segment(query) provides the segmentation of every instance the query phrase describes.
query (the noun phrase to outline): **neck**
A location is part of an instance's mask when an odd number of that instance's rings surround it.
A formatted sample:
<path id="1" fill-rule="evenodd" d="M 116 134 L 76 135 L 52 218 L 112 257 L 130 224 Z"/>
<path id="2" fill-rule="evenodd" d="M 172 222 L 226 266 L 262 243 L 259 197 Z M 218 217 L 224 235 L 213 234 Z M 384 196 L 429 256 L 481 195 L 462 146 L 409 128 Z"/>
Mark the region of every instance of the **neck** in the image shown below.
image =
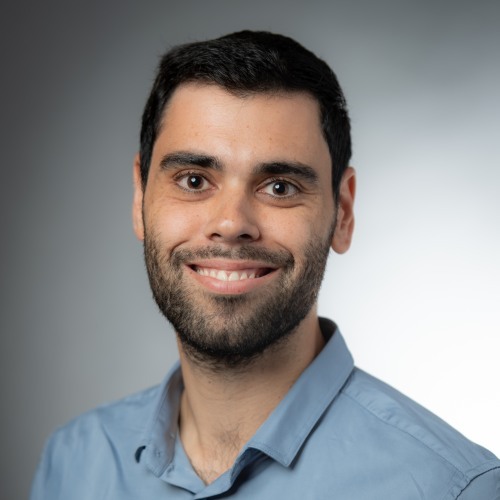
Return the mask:
<path id="1" fill-rule="evenodd" d="M 184 390 L 181 400 L 179 425 L 182 443 L 191 462 L 200 477 L 208 484 L 231 466 L 241 449 L 280 402 L 303 371 L 312 361 L 324 345 L 315 309 L 284 342 L 269 348 L 264 353 L 241 368 L 233 367 L 224 371 L 219 367 L 214 370 L 208 365 L 201 365 L 187 355 L 180 344 L 179 350 L 184 383 Z"/>

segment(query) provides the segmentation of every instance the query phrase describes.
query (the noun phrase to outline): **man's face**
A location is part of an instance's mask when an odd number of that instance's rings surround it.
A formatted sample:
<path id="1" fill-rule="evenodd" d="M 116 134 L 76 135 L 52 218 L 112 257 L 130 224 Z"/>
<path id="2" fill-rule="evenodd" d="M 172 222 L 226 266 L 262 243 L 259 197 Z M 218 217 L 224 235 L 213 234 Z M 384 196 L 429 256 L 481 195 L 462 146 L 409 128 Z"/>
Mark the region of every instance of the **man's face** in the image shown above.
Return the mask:
<path id="1" fill-rule="evenodd" d="M 250 359 L 268 347 L 286 338 L 307 315 L 316 315 L 315 305 L 330 246 L 334 244 L 335 210 L 331 184 L 331 158 L 320 128 L 319 108 L 315 100 L 303 93 L 269 94 L 253 94 L 244 98 L 235 96 L 215 85 L 184 84 L 175 91 L 165 111 L 162 126 L 154 147 L 146 190 L 142 192 L 137 161 L 135 175 L 134 225 L 138 238 L 144 239 L 146 263 L 154 296 L 161 310 L 173 325 L 187 353 L 202 360 L 231 365 Z"/>

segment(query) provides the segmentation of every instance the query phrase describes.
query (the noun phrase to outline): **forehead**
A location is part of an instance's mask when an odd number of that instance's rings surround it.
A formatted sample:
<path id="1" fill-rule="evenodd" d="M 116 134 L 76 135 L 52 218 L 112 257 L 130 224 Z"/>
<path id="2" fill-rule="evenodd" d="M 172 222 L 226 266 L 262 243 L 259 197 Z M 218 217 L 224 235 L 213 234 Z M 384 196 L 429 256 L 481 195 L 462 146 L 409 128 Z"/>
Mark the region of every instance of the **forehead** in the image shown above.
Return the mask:
<path id="1" fill-rule="evenodd" d="M 163 114 L 161 126 L 153 151 L 153 157 L 175 150 L 197 150 L 234 161 L 248 162 L 267 161 L 273 156 L 314 165 L 325 163 L 331 168 L 331 161 L 328 148 L 322 132 L 319 105 L 315 99 L 307 93 L 297 92 L 267 93 L 252 93 L 242 96 L 231 93 L 216 85 L 189 83 L 178 86 L 170 99 Z"/>

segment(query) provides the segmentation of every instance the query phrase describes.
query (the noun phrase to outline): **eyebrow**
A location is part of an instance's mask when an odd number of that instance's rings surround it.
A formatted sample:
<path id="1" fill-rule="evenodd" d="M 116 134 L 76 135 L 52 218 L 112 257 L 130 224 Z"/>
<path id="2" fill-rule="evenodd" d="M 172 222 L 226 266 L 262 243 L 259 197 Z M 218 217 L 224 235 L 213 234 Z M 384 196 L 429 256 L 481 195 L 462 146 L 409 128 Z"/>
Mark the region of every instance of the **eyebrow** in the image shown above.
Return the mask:
<path id="1" fill-rule="evenodd" d="M 217 170 L 223 170 L 222 164 L 219 159 L 213 156 L 191 152 L 180 151 L 172 153 L 163 156 L 160 162 L 160 167 L 166 170 L 178 168 L 180 166 L 195 166 L 205 168 L 209 168 Z"/>
<path id="2" fill-rule="evenodd" d="M 300 162 L 282 161 L 277 161 L 275 162 L 270 162 L 260 163 L 254 171 L 255 174 L 282 175 L 291 175 L 302 178 L 303 180 L 316 185 L 319 181 L 319 177 L 316 171 L 311 167 Z"/>
<path id="3" fill-rule="evenodd" d="M 300 162 L 290 161 L 286 160 L 284 161 L 278 161 L 264 162 L 257 165 L 253 170 L 253 175 L 291 175 L 302 178 L 303 180 L 312 184 L 317 184 L 319 181 L 319 177 L 316 171 L 311 167 Z M 164 155 L 160 162 L 160 167 L 165 170 L 174 169 L 185 166 L 194 166 L 221 171 L 225 169 L 221 160 L 214 156 L 198 153 L 186 151 L 179 151 Z"/>

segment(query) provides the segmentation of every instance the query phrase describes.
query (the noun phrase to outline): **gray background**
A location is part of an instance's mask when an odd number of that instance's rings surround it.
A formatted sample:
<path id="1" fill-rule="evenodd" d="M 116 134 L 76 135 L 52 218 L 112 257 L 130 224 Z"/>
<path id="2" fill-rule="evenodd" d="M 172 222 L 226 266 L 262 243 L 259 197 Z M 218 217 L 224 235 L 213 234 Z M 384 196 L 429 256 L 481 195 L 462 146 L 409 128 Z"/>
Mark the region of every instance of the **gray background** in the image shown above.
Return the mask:
<path id="1" fill-rule="evenodd" d="M 11 2 L 2 6 L 1 25 L 2 84 L 1 281 L 1 424 L 2 438 L 0 498 L 25 498 L 45 438 L 55 428 L 86 409 L 159 382 L 176 357 L 173 334 L 153 305 L 143 267 L 141 246 L 133 237 L 130 220 L 132 158 L 136 150 L 140 115 L 160 53 L 173 44 L 207 38 L 244 28 L 271 30 L 291 35 L 329 62 L 337 73 L 350 103 L 355 153 L 352 161 L 359 173 L 356 237 L 351 252 L 331 260 L 320 300 L 320 312 L 337 319 L 360 366 L 391 383 L 449 421 L 467 435 L 500 454 L 499 337 L 498 314 L 500 298 L 499 160 L 500 100 L 500 3 L 495 1 L 337 1 L 245 1 L 128 2 Z"/>

